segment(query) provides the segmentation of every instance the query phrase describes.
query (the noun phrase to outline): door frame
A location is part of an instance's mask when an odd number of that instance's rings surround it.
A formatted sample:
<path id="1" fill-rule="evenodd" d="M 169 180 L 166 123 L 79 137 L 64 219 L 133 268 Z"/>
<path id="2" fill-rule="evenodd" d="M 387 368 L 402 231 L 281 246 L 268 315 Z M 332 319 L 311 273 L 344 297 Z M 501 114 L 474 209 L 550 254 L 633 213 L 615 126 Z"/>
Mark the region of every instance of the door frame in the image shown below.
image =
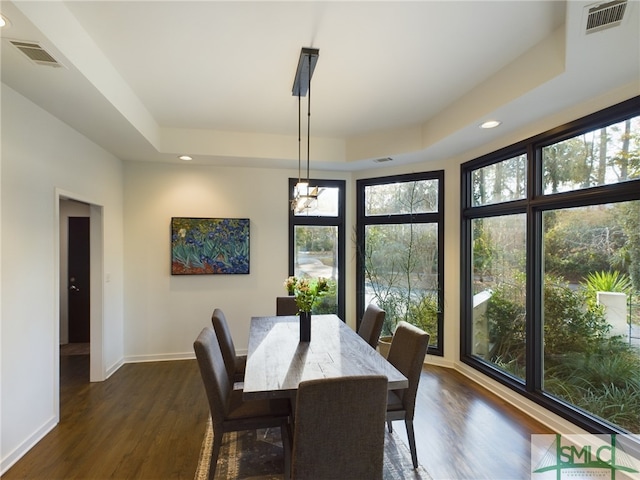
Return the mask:
<path id="1" fill-rule="evenodd" d="M 104 315 L 103 280 L 104 261 L 103 242 L 104 235 L 103 206 L 96 202 L 82 195 L 56 188 L 55 192 L 54 233 L 54 246 L 55 252 L 54 271 L 55 290 L 54 339 L 55 343 L 54 350 L 55 379 L 54 383 L 57 415 L 59 420 L 59 392 L 60 384 L 59 371 L 60 313 L 60 300 L 61 288 L 67 288 L 60 286 L 60 200 L 71 200 L 84 203 L 89 205 L 90 231 L 90 361 L 90 382 L 96 382 L 106 380 L 106 374 L 104 358 L 104 344 L 103 323 Z"/>

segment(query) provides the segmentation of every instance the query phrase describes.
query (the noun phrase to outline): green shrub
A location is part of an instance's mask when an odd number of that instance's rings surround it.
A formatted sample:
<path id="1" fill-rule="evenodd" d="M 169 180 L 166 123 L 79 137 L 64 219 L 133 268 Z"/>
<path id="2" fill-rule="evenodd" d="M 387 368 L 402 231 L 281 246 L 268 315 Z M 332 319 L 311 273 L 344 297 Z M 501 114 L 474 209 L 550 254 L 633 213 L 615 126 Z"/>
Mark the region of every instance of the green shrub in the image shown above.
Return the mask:
<path id="1" fill-rule="evenodd" d="M 492 346 L 489 353 L 490 362 L 502 365 L 506 370 L 515 374 L 514 368 L 505 367 L 516 362 L 524 363 L 525 343 L 525 312 L 523 292 L 523 286 L 504 283 L 497 286 L 487 306 L 486 317 L 489 324 L 489 342 Z"/>
<path id="2" fill-rule="evenodd" d="M 587 352 L 592 351 L 598 347 L 598 342 L 605 339 L 611 327 L 606 321 L 603 308 L 599 306 L 585 307 L 587 303 L 587 297 L 585 291 L 574 291 L 569 288 L 568 284 L 557 277 L 546 275 L 544 285 L 544 355 L 563 354 L 569 352 Z"/>

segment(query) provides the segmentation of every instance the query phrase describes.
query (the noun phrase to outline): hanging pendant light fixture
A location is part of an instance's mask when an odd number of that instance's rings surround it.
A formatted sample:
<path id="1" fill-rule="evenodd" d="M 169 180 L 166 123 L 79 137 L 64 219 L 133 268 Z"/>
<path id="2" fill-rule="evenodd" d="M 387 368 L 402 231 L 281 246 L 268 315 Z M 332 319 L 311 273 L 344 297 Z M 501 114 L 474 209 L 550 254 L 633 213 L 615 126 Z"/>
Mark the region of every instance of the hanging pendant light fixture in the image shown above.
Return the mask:
<path id="1" fill-rule="evenodd" d="M 298 97 L 298 181 L 294 189 L 294 197 L 291 203 L 291 208 L 296 213 L 301 213 L 312 209 L 317 205 L 318 187 L 311 187 L 309 181 L 310 141 L 311 91 L 311 80 L 319 55 L 319 49 L 303 48 L 301 50 L 293 86 L 292 94 Z M 301 97 L 308 96 L 307 109 L 307 147 L 306 170 L 306 177 L 303 178 L 301 172 Z"/>

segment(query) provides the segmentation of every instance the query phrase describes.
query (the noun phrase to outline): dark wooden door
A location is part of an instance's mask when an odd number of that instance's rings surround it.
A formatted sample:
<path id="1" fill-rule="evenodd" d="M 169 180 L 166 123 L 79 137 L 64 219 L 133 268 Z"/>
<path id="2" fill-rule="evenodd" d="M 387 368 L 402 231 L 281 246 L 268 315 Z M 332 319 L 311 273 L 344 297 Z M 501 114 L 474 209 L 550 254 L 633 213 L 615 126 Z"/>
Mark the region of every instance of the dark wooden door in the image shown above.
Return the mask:
<path id="1" fill-rule="evenodd" d="M 69 343 L 86 343 L 90 341 L 90 287 L 89 283 L 90 275 L 89 223 L 89 217 L 69 217 L 68 222 L 68 325 Z"/>

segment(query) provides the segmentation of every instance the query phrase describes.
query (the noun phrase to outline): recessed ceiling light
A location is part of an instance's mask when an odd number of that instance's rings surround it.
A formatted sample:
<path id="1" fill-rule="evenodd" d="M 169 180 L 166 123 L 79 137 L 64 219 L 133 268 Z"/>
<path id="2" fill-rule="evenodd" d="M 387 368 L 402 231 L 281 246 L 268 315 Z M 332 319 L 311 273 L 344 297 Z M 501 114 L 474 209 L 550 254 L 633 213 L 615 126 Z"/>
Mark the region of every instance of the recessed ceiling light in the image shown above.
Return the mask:
<path id="1" fill-rule="evenodd" d="M 490 120 L 485 122 L 480 125 L 480 128 L 487 129 L 495 128 L 495 127 L 499 126 L 502 122 L 497 120 Z"/>
<path id="2" fill-rule="evenodd" d="M 191 156 L 187 155 L 182 155 L 178 157 L 180 160 L 187 161 L 191 161 L 193 158 Z"/>
<path id="3" fill-rule="evenodd" d="M 8 18 L 1 14 L 0 15 L 0 28 L 5 27 L 9 27 L 11 24 Z"/>

